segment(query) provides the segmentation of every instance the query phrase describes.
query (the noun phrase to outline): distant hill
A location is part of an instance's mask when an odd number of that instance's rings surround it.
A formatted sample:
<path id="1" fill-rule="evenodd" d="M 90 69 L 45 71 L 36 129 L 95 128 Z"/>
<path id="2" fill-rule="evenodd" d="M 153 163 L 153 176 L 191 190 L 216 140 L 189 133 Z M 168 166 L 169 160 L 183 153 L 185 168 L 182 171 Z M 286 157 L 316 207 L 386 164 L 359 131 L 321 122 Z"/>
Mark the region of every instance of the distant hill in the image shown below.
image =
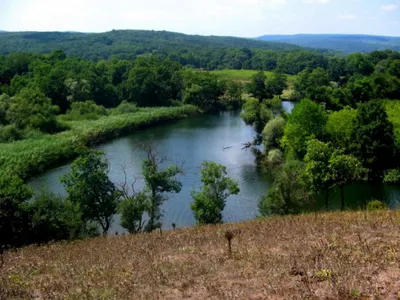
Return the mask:
<path id="1" fill-rule="evenodd" d="M 8 54 L 14 52 L 22 52 L 45 53 L 58 49 L 62 49 L 69 55 L 80 56 L 89 59 L 103 59 L 111 57 L 130 58 L 147 53 L 169 53 L 174 51 L 213 50 L 227 48 L 237 48 L 283 50 L 291 50 L 302 49 L 295 45 L 276 42 L 268 42 L 251 39 L 231 37 L 188 35 L 177 33 L 162 31 L 126 30 L 114 30 L 109 32 L 101 33 L 54 32 L 0 32 L 0 54 Z"/>
<path id="2" fill-rule="evenodd" d="M 371 52 L 377 50 L 381 50 L 390 49 L 400 51 L 400 37 L 377 36 L 369 35 L 357 35 L 335 34 L 298 34 L 296 35 L 265 35 L 257 38 L 257 40 L 272 42 L 288 43 L 304 47 L 319 48 L 329 49 L 346 53 L 359 52 Z"/>

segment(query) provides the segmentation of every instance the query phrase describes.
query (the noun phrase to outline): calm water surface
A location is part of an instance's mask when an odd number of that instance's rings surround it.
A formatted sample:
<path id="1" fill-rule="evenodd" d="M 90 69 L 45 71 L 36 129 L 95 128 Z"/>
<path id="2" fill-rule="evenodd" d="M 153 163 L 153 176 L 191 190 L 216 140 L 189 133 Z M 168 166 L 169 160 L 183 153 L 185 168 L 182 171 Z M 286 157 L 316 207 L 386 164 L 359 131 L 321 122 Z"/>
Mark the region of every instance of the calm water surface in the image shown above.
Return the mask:
<path id="1" fill-rule="evenodd" d="M 191 196 L 189 192 L 193 189 L 198 189 L 201 184 L 200 179 L 200 166 L 202 161 L 209 160 L 226 165 L 229 174 L 240 182 L 241 194 L 232 196 L 228 199 L 226 207 L 223 213 L 224 221 L 229 222 L 235 222 L 251 219 L 258 216 L 258 200 L 265 195 L 272 182 L 270 176 L 262 172 L 257 166 L 254 154 L 250 151 L 242 150 L 242 144 L 253 140 L 256 132 L 241 120 L 238 112 L 222 112 L 224 113 L 204 115 L 173 122 L 156 127 L 136 132 L 129 136 L 117 139 L 100 145 L 95 148 L 104 151 L 110 165 L 110 177 L 115 184 L 120 185 L 124 180 L 124 167 L 130 181 L 137 177 L 136 187 L 138 190 L 143 187 L 143 181 L 140 175 L 144 154 L 138 145 L 151 141 L 156 145 L 158 151 L 168 156 L 170 160 L 165 166 L 169 163 L 176 163 L 183 166 L 185 174 L 179 177 L 183 185 L 180 194 L 169 194 L 169 200 L 163 204 L 164 215 L 163 222 L 165 228 L 170 228 L 173 222 L 180 227 L 196 224 L 190 209 Z M 385 185 L 374 186 L 357 184 L 348 186 L 346 190 L 346 196 L 349 201 L 348 206 L 356 208 L 372 198 L 383 199 L 394 206 L 399 198 L 399 188 Z M 32 179 L 30 183 L 35 191 L 47 189 L 65 196 L 65 189 L 59 180 L 60 176 L 70 171 L 71 164 L 69 163 L 61 167 L 50 170 Z M 331 205 L 333 209 L 339 207 L 339 195 L 336 191 L 331 194 Z M 112 230 L 122 232 L 117 215 Z M 286 102 L 282 105 L 287 111 L 291 111 L 294 103 Z"/>

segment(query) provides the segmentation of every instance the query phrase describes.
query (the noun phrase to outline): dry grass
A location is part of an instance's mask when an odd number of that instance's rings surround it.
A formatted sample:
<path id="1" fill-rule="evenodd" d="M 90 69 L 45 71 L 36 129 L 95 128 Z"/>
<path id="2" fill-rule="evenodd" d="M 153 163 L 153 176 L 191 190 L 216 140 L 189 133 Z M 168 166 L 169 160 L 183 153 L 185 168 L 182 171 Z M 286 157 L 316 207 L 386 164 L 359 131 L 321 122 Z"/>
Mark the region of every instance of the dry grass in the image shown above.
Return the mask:
<path id="1" fill-rule="evenodd" d="M 400 212 L 386 212 L 352 212 L 270 218 L 243 223 L 218 226 L 197 227 L 170 232 L 101 238 L 65 244 L 56 244 L 40 247 L 30 247 L 6 254 L 4 266 L 0 270 L 0 299 L 215 299 L 400 299 Z M 228 251 L 226 231 L 233 233 L 232 254 Z"/>

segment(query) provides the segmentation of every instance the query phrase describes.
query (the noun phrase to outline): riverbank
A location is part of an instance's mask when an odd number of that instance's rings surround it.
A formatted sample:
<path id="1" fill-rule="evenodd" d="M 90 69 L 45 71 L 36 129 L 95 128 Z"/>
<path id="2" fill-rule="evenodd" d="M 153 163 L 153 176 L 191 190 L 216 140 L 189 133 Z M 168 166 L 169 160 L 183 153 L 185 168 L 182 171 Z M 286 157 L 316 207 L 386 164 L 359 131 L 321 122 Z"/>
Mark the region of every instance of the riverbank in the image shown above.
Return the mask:
<path id="1" fill-rule="evenodd" d="M 32 246 L 7 253 L 0 274 L 0 299 L 43 298 L 94 299 L 203 299 L 366 299 L 372 298 L 385 299 L 398 297 L 400 278 L 400 212 L 391 211 L 373 212 L 340 212 L 297 216 L 275 217 L 241 223 L 199 227 L 159 233 L 107 237 L 69 243 L 60 243 L 39 247 Z M 229 255 L 225 232 L 233 232 L 232 251 Z"/>
<path id="2" fill-rule="evenodd" d="M 136 130 L 160 124 L 161 123 L 184 118 L 199 113 L 197 108 L 193 106 L 187 105 L 186 106 L 172 107 L 149 108 L 141 109 L 137 112 L 133 113 L 106 116 L 96 120 L 76 121 L 65 122 L 71 129 L 60 133 L 51 135 L 44 135 L 10 143 L 1 144 L 0 149 L 0 168 L 3 174 L 9 174 L 16 175 L 26 180 L 32 176 L 57 165 L 72 159 L 78 155 L 79 151 L 82 146 L 91 146 L 102 141 L 123 135 L 132 133 Z"/>

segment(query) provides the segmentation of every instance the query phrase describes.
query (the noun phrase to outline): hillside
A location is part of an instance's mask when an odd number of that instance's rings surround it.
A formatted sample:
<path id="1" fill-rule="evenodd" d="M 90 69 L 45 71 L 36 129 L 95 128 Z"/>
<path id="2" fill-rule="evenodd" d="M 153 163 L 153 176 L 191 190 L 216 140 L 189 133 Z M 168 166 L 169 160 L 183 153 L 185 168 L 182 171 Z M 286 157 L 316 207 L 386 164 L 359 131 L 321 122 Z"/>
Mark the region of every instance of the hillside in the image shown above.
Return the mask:
<path id="1" fill-rule="evenodd" d="M 114 236 L 70 243 L 61 243 L 38 247 L 33 246 L 6 253 L 0 275 L 0 299 L 207 299 L 397 299 L 400 288 L 400 212 L 383 211 L 379 212 L 352 212 L 282 217 L 276 217 L 244 223 L 189 228 L 170 232 L 136 235 Z M 225 236 L 227 231 L 233 233 L 232 254 L 229 253 Z"/>
<path id="2" fill-rule="evenodd" d="M 275 42 L 288 43 L 304 47 L 321 48 L 329 49 L 346 53 L 359 52 L 371 52 L 377 50 L 381 50 L 390 49 L 400 51 L 400 37 L 377 36 L 369 35 L 356 35 L 334 34 L 299 34 L 295 35 L 265 35 L 256 39 L 271 42 Z"/>
<path id="3" fill-rule="evenodd" d="M 126 30 L 114 30 L 109 32 L 101 33 L 54 32 L 0 32 L 0 54 L 6 54 L 14 52 L 22 52 L 45 53 L 60 49 L 64 50 L 68 55 L 75 56 L 79 56 L 88 59 L 105 59 L 111 57 L 128 58 L 147 53 L 167 53 L 178 50 L 182 51 L 205 50 L 212 50 L 224 48 L 238 48 L 284 50 L 295 50 L 301 48 L 297 46 L 276 42 L 266 42 L 243 38 L 210 36 L 188 35 L 164 31 Z"/>

